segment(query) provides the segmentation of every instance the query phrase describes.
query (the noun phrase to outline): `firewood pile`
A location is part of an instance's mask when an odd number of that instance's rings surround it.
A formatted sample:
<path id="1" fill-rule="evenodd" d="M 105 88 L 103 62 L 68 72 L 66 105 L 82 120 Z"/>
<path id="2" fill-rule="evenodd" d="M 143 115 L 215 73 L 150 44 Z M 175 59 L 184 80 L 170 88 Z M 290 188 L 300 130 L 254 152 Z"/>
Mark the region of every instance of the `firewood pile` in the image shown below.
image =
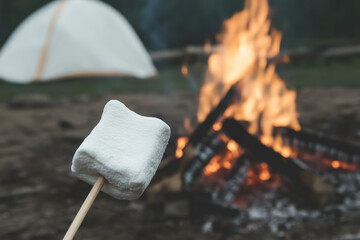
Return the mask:
<path id="1" fill-rule="evenodd" d="M 250 232 L 264 226 L 268 226 L 274 233 L 281 235 L 282 230 L 290 228 L 298 222 L 331 214 L 348 211 L 354 208 L 360 207 L 360 194 L 355 193 L 360 187 L 357 180 L 360 176 L 357 166 L 360 160 L 360 148 L 353 144 L 339 140 L 329 138 L 304 130 L 297 131 L 286 127 L 278 127 L 274 129 L 274 137 L 282 137 L 281 149 L 267 146 L 260 141 L 258 136 L 249 134 L 247 130 L 248 123 L 230 118 L 225 119 L 224 112 L 239 97 L 234 84 L 219 103 L 197 127 L 188 138 L 175 152 L 174 156 L 163 161 L 152 183 L 146 192 L 146 196 L 149 203 L 160 206 L 164 214 L 176 217 L 189 217 L 203 220 L 204 231 L 210 231 L 216 228 L 224 228 L 239 232 Z M 290 151 L 285 152 L 280 149 Z"/>

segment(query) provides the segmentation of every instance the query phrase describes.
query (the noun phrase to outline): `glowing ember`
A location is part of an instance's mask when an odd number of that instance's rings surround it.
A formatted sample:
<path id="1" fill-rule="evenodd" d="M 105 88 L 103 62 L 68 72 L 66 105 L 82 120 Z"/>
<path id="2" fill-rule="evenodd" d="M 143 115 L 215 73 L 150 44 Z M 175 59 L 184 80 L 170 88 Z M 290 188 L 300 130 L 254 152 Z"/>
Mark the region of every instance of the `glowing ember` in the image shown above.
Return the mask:
<path id="1" fill-rule="evenodd" d="M 341 165 L 339 161 L 336 160 L 331 162 L 331 166 L 336 169 L 339 168 L 340 168 Z"/>
<path id="2" fill-rule="evenodd" d="M 210 160 L 209 164 L 205 167 L 204 171 L 204 175 L 208 176 L 213 174 L 217 172 L 221 169 L 227 169 L 227 170 L 231 169 L 234 163 L 239 157 L 242 153 L 243 155 L 243 150 L 239 148 L 239 147 L 235 141 L 231 140 L 230 139 L 227 143 L 227 150 L 226 152 L 222 154 L 216 155 Z"/>
<path id="3" fill-rule="evenodd" d="M 205 167 L 204 172 L 205 175 L 210 175 L 218 171 L 220 168 L 221 167 L 219 163 L 221 161 L 222 157 L 223 156 L 217 155 L 213 157 L 208 165 Z"/>
<path id="4" fill-rule="evenodd" d="M 335 160 L 331 161 L 323 161 L 325 165 L 329 165 L 334 169 L 339 169 L 349 171 L 355 171 L 357 169 L 357 165 L 355 164 L 348 163 L 339 161 L 338 160 Z"/>
<path id="5" fill-rule="evenodd" d="M 354 171 L 357 169 L 357 165 L 355 164 L 351 164 L 343 162 L 340 163 L 340 168 L 345 169 L 343 170 Z"/>
<path id="6" fill-rule="evenodd" d="M 220 122 L 215 122 L 217 123 L 213 124 L 213 127 L 212 127 L 214 131 L 220 131 L 222 128 L 222 123 Z"/>
<path id="7" fill-rule="evenodd" d="M 256 180 L 256 175 L 252 169 L 250 169 L 247 173 L 247 180 L 246 185 L 249 186 L 255 184 Z"/>
<path id="8" fill-rule="evenodd" d="M 188 76 L 188 68 L 186 64 L 184 63 L 181 68 L 182 75 L 186 77 Z"/>
<path id="9" fill-rule="evenodd" d="M 271 177 L 270 170 L 269 172 L 269 167 L 266 163 L 262 163 L 260 164 L 261 170 L 259 174 L 259 179 L 262 181 L 268 181 Z"/>
<path id="10" fill-rule="evenodd" d="M 231 169 L 232 168 L 232 164 L 229 162 L 224 162 L 223 164 L 224 168 L 229 169 Z"/>
<path id="11" fill-rule="evenodd" d="M 186 137 L 181 137 L 177 139 L 177 148 L 175 153 L 175 157 L 179 159 L 180 158 L 183 156 L 183 150 L 186 145 L 187 141 L 188 143 L 188 138 Z"/>
<path id="12" fill-rule="evenodd" d="M 231 140 L 227 143 L 227 149 L 232 152 L 233 152 L 237 151 L 238 147 L 237 143 L 235 141 Z"/>

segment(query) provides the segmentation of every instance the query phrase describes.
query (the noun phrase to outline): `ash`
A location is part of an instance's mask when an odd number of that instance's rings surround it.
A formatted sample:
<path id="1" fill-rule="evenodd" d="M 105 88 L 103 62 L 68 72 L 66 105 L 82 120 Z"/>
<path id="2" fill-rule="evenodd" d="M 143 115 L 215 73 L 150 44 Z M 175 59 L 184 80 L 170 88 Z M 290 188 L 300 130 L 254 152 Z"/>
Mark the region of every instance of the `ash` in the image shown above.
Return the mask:
<path id="1" fill-rule="evenodd" d="M 303 203 L 299 203 L 298 199 L 292 199 L 290 191 L 278 188 L 269 191 L 257 196 L 257 199 L 246 208 L 233 204 L 229 205 L 233 208 L 238 208 L 239 213 L 236 217 L 232 219 L 232 227 L 235 232 L 242 233 L 250 233 L 265 228 L 269 229 L 272 233 L 279 237 L 283 237 L 288 230 L 299 224 L 309 220 L 331 218 L 341 219 L 341 216 L 352 211 L 360 209 L 360 172 L 356 171 L 354 172 L 332 173 L 323 173 L 324 180 L 332 184 L 335 191 L 335 196 L 331 202 L 321 207 L 310 207 Z M 211 223 L 215 220 L 210 218 L 204 225 L 204 230 L 209 231 Z M 353 239 L 351 238 L 343 238 L 346 239 Z"/>

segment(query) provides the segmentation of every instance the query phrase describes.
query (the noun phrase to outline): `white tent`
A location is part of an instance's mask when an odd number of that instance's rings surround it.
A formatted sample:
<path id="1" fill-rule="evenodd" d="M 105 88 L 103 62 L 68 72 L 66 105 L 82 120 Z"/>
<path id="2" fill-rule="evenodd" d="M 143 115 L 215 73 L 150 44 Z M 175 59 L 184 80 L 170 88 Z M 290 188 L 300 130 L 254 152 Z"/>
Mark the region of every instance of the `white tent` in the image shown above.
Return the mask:
<path id="1" fill-rule="evenodd" d="M 61 78 L 81 76 L 129 75 L 141 78 L 149 77 L 156 74 L 156 70 L 153 65 L 150 57 L 131 26 L 120 13 L 105 3 L 95 0 L 58 0 L 50 3 L 36 11 L 21 23 L 6 42 L 0 52 L 0 78 L 9 81 L 19 83 L 26 83 L 34 81 L 47 81 Z"/>

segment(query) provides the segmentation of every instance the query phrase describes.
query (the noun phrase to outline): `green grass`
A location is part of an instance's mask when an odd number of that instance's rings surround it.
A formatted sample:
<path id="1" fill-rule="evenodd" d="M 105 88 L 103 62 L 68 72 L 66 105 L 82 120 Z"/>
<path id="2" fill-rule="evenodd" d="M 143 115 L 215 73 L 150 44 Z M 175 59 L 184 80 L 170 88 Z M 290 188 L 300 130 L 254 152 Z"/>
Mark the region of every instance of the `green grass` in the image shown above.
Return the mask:
<path id="1" fill-rule="evenodd" d="M 285 80 L 285 81 L 289 87 L 298 89 L 307 87 L 311 87 L 315 88 L 320 87 L 333 87 L 337 86 L 341 87 L 358 88 L 360 87 L 360 64 L 351 64 L 347 65 L 337 64 L 333 64 L 328 66 L 320 66 L 296 67 L 292 67 L 280 69 L 277 72 L 281 78 Z"/>
<path id="2" fill-rule="evenodd" d="M 179 67 L 170 67 L 159 72 L 158 76 L 148 79 L 139 79 L 127 77 L 118 77 L 96 78 L 63 80 L 50 82 L 30 84 L 13 84 L 4 82 L 0 82 L 0 101 L 8 100 L 17 95 L 39 93 L 48 95 L 54 98 L 68 97 L 72 98 L 81 95 L 88 95 L 94 97 L 101 96 L 110 93 L 133 92 L 167 92 L 179 89 L 191 89 L 188 79 L 182 76 Z"/>
<path id="3" fill-rule="evenodd" d="M 97 97 L 112 93 L 153 92 L 170 92 L 176 90 L 196 90 L 204 77 L 203 72 L 203 67 L 190 67 L 190 78 L 185 78 L 181 73 L 180 66 L 175 66 L 160 70 L 158 76 L 149 79 L 142 80 L 133 78 L 95 78 L 67 80 L 33 84 L 13 84 L 4 82 L 0 82 L 0 101 L 5 101 L 10 99 L 17 95 L 37 93 L 44 94 L 54 98 L 59 98 L 63 97 L 72 98 L 81 95 L 87 95 L 91 97 Z M 288 66 L 280 68 L 277 71 L 281 78 L 285 80 L 288 86 L 291 88 L 299 89 L 307 87 L 332 87 L 336 86 L 356 88 L 360 88 L 360 61 L 355 61 L 348 64 L 336 64 L 326 65 L 319 63 L 314 66 Z"/>

